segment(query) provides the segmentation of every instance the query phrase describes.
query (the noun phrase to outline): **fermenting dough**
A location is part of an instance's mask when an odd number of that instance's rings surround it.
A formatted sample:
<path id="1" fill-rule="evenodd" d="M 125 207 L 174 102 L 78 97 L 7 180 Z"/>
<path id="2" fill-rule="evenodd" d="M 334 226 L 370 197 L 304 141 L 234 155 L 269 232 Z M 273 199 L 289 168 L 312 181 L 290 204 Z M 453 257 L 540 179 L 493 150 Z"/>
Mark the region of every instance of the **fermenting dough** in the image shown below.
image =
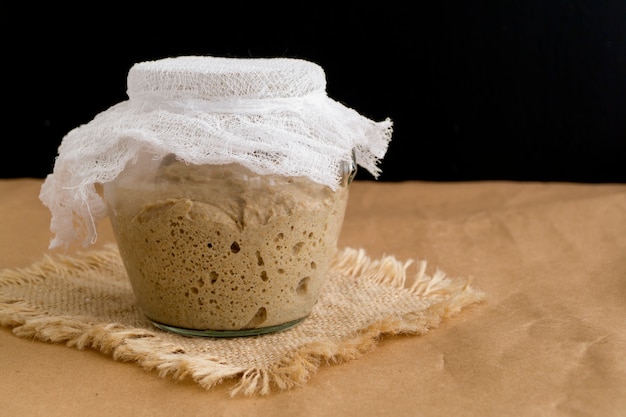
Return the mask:
<path id="1" fill-rule="evenodd" d="M 191 165 L 169 158 L 162 162 L 152 179 L 130 175 L 105 185 L 105 194 L 116 239 L 138 303 L 148 318 L 158 323 L 189 329 L 234 330 L 260 328 L 277 325 L 306 317 L 317 300 L 330 262 L 336 250 L 348 196 L 348 188 L 346 184 L 336 191 L 302 177 L 284 177 L 273 175 L 258 175 L 238 164 L 214 165 Z"/>

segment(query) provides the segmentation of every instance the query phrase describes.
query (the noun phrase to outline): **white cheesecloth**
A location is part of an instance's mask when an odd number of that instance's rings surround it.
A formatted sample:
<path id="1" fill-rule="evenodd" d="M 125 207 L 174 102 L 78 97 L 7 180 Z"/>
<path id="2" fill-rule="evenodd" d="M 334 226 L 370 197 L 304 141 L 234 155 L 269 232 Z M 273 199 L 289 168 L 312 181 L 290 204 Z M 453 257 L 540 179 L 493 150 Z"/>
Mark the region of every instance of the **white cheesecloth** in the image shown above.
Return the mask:
<path id="1" fill-rule="evenodd" d="M 376 123 L 326 96 L 326 75 L 319 65 L 302 59 L 284 58 L 228 58 L 204 56 L 183 56 L 139 63 L 132 66 L 128 73 L 127 100 L 117 104 L 95 116 L 93 120 L 70 131 L 62 140 L 52 173 L 47 176 L 41 188 L 40 199 L 51 210 L 51 230 L 54 235 L 49 247 L 66 246 L 80 238 L 85 247 L 97 241 L 96 223 L 107 216 L 106 205 L 95 186 L 114 180 L 125 166 L 143 152 L 151 153 L 157 159 L 173 153 L 182 161 L 195 164 L 214 164 L 239 163 L 259 174 L 276 174 L 286 176 L 304 176 L 335 189 L 339 186 L 342 164 L 351 160 L 353 152 L 357 163 L 377 178 L 381 174 L 377 164 L 385 154 L 393 132 L 390 118 Z"/>

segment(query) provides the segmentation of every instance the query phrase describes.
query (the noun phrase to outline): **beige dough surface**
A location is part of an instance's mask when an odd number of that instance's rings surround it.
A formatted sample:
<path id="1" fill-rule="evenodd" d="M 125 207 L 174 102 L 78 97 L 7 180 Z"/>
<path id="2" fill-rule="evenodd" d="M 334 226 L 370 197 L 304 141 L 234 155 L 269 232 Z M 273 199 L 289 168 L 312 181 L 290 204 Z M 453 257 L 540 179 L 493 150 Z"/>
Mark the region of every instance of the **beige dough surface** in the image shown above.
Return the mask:
<path id="1" fill-rule="evenodd" d="M 318 298 L 330 260 L 336 249 L 347 201 L 347 187 L 341 187 L 336 191 L 304 178 L 288 178 L 272 175 L 258 175 L 239 165 L 207 166 L 189 165 L 176 161 L 166 161 L 151 178 L 144 179 L 132 172 L 124 175 L 111 186 L 105 188 L 114 232 L 139 305 L 150 319 L 162 324 L 189 329 L 208 330 L 235 330 L 260 328 L 279 325 L 306 317 Z"/>

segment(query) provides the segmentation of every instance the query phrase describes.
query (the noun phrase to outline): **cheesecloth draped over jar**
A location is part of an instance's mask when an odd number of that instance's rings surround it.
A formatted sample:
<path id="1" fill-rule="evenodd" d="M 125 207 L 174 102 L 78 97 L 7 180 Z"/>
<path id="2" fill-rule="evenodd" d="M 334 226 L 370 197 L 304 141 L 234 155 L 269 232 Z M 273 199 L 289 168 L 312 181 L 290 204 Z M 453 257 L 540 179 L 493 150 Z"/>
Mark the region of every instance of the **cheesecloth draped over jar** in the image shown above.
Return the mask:
<path id="1" fill-rule="evenodd" d="M 53 171 L 45 180 L 41 188 L 40 199 L 51 211 L 51 230 L 54 235 L 49 248 L 68 245 L 79 238 L 85 247 L 97 239 L 96 223 L 107 216 L 106 205 L 95 186 L 112 180 L 141 153 L 151 153 L 156 160 L 172 153 L 182 161 L 194 164 L 216 164 L 239 163 L 259 174 L 276 174 L 286 176 L 304 176 L 334 189 L 339 186 L 342 164 L 351 161 L 354 155 L 357 164 L 368 170 L 376 178 L 379 174 L 378 163 L 386 152 L 392 133 L 391 119 L 375 122 L 327 97 L 325 73 L 321 67 L 306 60 L 287 58 L 229 58 L 202 56 L 183 56 L 139 63 L 131 67 L 128 74 L 128 99 L 105 110 L 88 123 L 71 130 L 62 140 Z"/>

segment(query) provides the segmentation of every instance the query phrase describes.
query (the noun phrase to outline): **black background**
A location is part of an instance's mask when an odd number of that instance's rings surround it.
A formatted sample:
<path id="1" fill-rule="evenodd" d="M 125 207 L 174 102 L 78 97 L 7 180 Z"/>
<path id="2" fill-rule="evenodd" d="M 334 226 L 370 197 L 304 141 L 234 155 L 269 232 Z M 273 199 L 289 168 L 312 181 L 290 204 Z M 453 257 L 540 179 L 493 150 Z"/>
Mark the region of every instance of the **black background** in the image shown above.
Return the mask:
<path id="1" fill-rule="evenodd" d="M 113 7 L 109 4 L 62 10 L 57 6 L 33 6 L 31 10 L 8 10 L 3 18 L 5 105 L 5 137 L 3 141 L 5 163 L 0 164 L 0 177 L 45 177 L 52 169 L 57 149 L 65 133 L 126 98 L 126 75 L 135 62 L 181 55 L 207 55 L 241 57 L 295 57 L 319 63 L 326 71 L 328 96 L 377 121 L 389 117 L 394 121 L 394 135 L 382 167 L 381 181 L 418 180 L 515 180 L 592 182 L 626 182 L 626 1 L 577 1 L 521 0 L 417 3 L 401 7 L 388 3 L 338 3 L 328 6 L 292 2 L 280 8 L 258 3 L 216 7 L 212 2 Z M 373 179 L 363 169 L 357 179 Z"/>

